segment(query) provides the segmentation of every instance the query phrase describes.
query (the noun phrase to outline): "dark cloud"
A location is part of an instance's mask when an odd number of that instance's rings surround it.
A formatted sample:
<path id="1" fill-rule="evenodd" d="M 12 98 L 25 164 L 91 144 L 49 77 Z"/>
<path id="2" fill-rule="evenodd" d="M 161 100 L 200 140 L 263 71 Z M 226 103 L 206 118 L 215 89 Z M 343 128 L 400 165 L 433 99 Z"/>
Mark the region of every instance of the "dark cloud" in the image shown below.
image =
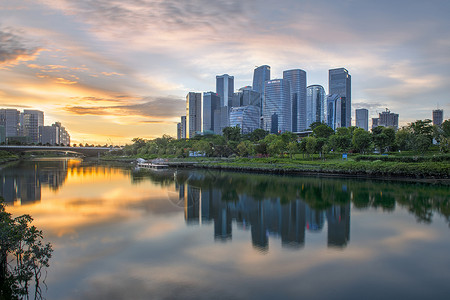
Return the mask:
<path id="1" fill-rule="evenodd" d="M 184 111 L 184 103 L 182 99 L 170 98 L 169 97 L 151 98 L 148 97 L 143 99 L 145 102 L 137 104 L 108 106 L 95 106 L 91 107 L 85 106 L 67 106 L 65 110 L 78 115 L 107 115 L 122 116 L 133 115 L 151 117 L 173 117 L 180 116 Z"/>
<path id="2" fill-rule="evenodd" d="M 0 64 L 8 63 L 22 60 L 26 61 L 28 60 L 32 60 L 35 55 L 41 50 L 39 47 L 27 46 L 25 40 L 9 29 L 0 29 Z"/>

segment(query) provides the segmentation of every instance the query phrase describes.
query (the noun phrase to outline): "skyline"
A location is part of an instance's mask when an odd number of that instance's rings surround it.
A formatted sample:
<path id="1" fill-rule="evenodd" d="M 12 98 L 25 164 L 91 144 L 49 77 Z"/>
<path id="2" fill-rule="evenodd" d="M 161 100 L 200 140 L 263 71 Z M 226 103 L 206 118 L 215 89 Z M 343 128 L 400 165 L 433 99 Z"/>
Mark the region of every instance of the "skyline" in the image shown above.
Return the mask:
<path id="1" fill-rule="evenodd" d="M 387 108 L 400 115 L 400 126 L 418 119 L 432 119 L 432 110 L 438 107 L 448 112 L 450 108 L 447 86 L 450 81 L 450 21 L 447 16 L 450 11 L 449 1 L 433 0 L 426 3 L 406 1 L 345 1 L 338 3 L 331 1 L 254 1 L 217 3 L 204 0 L 184 1 L 155 1 L 145 0 L 111 1 L 25 0 L 13 1 L 0 0 L 0 108 L 37 109 L 46 112 L 46 124 L 62 121 L 71 135 L 74 143 L 126 144 L 134 137 L 153 138 L 166 134 L 176 137 L 176 124 L 184 113 L 186 93 L 214 91 L 216 75 L 227 74 L 235 77 L 235 89 L 252 84 L 253 72 L 256 66 L 267 65 L 271 66 L 271 79 L 281 79 L 283 71 L 300 68 L 307 72 L 307 85 L 319 84 L 328 90 L 328 69 L 344 67 L 352 74 L 352 126 L 355 122 L 355 109 L 367 108 L 371 119 Z"/>

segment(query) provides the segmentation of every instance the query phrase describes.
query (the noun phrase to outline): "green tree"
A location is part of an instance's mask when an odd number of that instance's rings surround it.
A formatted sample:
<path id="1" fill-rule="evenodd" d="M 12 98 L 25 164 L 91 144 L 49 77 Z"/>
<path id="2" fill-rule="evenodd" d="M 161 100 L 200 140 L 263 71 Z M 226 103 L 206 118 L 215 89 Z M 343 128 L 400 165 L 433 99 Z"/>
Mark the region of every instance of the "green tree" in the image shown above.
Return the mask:
<path id="1" fill-rule="evenodd" d="M 373 129 L 372 130 L 372 135 L 373 141 L 380 153 L 384 153 L 386 149 L 389 144 L 389 138 L 384 132 L 385 127 L 381 126 L 379 126 Z"/>
<path id="2" fill-rule="evenodd" d="M 226 141 L 232 141 L 239 142 L 241 138 L 241 129 L 237 126 L 235 127 L 227 127 L 223 128 L 223 135 Z"/>
<path id="3" fill-rule="evenodd" d="M 248 141 L 241 141 L 237 146 L 237 150 L 238 154 L 242 157 L 248 156 L 248 155 L 252 154 L 252 144 L 251 142 L 247 140 Z"/>
<path id="4" fill-rule="evenodd" d="M 334 134 L 334 130 L 330 127 L 324 124 L 321 124 L 313 128 L 313 135 L 317 138 L 328 138 L 332 135 Z"/>
<path id="5" fill-rule="evenodd" d="M 316 152 L 317 148 L 317 139 L 313 137 L 307 137 L 306 140 L 306 152 L 313 157 L 312 155 Z"/>
<path id="6" fill-rule="evenodd" d="M 48 266 L 53 250 L 50 243 L 43 244 L 43 233 L 34 226 L 30 226 L 33 219 L 28 215 L 24 215 L 14 218 L 10 214 L 5 211 L 5 207 L 2 198 L 0 202 L 0 299 L 20 299 L 24 298 L 28 299 L 30 281 L 34 281 L 34 289 L 35 299 L 42 299 L 42 295 L 40 285 L 43 272 Z M 15 265 L 11 266 L 8 262 L 8 257 L 13 257 Z"/>
<path id="7" fill-rule="evenodd" d="M 247 135 L 247 139 L 248 139 L 253 142 L 256 142 L 261 140 L 265 138 L 269 133 L 269 132 L 259 128 L 257 129 L 256 129 L 252 132 L 248 134 Z"/>
<path id="8" fill-rule="evenodd" d="M 293 155 L 297 153 L 299 149 L 299 145 L 297 141 L 292 141 L 288 143 L 287 148 L 289 154 L 291 159 L 293 158 Z"/>
<path id="9" fill-rule="evenodd" d="M 369 150 L 372 142 L 372 138 L 371 133 L 361 128 L 356 128 L 353 134 L 352 143 L 353 147 L 359 152 L 364 154 L 365 153 Z"/>
<path id="10" fill-rule="evenodd" d="M 399 149 L 400 150 L 404 151 L 411 150 L 413 147 L 413 142 L 414 136 L 409 128 L 405 127 L 400 129 L 396 132 L 395 141 L 395 143 Z"/>

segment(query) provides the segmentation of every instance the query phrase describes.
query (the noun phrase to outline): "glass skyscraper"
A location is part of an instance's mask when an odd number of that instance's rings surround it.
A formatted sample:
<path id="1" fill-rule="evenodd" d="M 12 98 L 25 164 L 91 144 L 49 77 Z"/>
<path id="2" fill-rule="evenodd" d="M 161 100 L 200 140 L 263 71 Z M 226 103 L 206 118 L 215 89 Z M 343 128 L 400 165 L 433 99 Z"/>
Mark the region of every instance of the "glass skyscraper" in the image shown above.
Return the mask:
<path id="1" fill-rule="evenodd" d="M 303 131 L 307 128 L 306 111 L 306 72 L 300 69 L 295 69 L 293 70 L 288 70 L 283 72 L 283 79 L 288 81 L 290 85 L 291 103 L 292 107 L 290 108 L 292 115 L 291 117 L 292 121 L 292 128 L 289 130 L 293 132 L 298 132 Z"/>
<path id="2" fill-rule="evenodd" d="M 341 103 L 345 103 L 345 107 L 341 108 L 345 116 L 341 121 L 341 127 L 351 127 L 351 76 L 345 68 L 339 68 L 335 69 L 329 69 L 329 95 L 335 94 L 340 96 L 342 100 L 346 100 Z"/>
<path id="3" fill-rule="evenodd" d="M 443 110 L 441 109 L 437 109 L 432 111 L 432 115 L 433 125 L 435 125 L 440 126 L 443 122 Z"/>
<path id="4" fill-rule="evenodd" d="M 36 110 L 24 110 L 23 115 L 23 125 L 22 123 L 23 131 L 23 135 L 25 136 L 29 136 L 32 143 L 39 143 L 39 127 L 44 125 L 44 114 L 42 111 Z"/>
<path id="5" fill-rule="evenodd" d="M 203 132 L 214 132 L 215 130 L 214 126 L 215 124 L 215 119 L 214 121 L 215 116 L 214 111 L 220 108 L 220 98 L 218 94 L 216 93 L 210 92 L 206 92 L 204 93 L 203 94 Z"/>
<path id="6" fill-rule="evenodd" d="M 326 102 L 326 96 L 324 88 L 320 85 L 311 85 L 307 87 L 306 106 L 306 128 L 309 128 L 312 123 L 317 122 L 325 122 Z"/>
<path id="7" fill-rule="evenodd" d="M 292 130 L 292 118 L 291 107 L 292 109 L 291 100 L 290 85 L 289 81 L 282 79 L 276 79 L 265 82 L 265 96 L 263 110 L 264 127 L 263 129 L 272 133 L 281 133 Z"/>
<path id="8" fill-rule="evenodd" d="M 355 126 L 359 128 L 363 128 L 364 130 L 368 131 L 368 110 L 363 108 L 361 109 L 356 109 L 355 112 Z"/>
<path id="9" fill-rule="evenodd" d="M 189 92 L 186 97 L 186 138 L 192 138 L 196 133 L 201 131 L 201 93 Z"/>
<path id="10" fill-rule="evenodd" d="M 327 125 L 335 130 L 337 129 L 335 128 L 343 127 L 342 124 L 342 120 L 345 119 L 345 102 L 346 98 L 345 97 L 341 97 L 337 94 L 332 94 L 334 95 L 329 95 L 327 98 Z"/>
<path id="11" fill-rule="evenodd" d="M 258 67 L 254 70 L 253 83 L 253 90 L 257 91 L 260 95 L 260 100 L 261 116 L 263 112 L 264 93 L 265 83 L 265 82 L 269 80 L 270 80 L 270 70 L 271 70 L 270 66 L 266 65 L 263 65 Z"/>
<path id="12" fill-rule="evenodd" d="M 241 129 L 241 133 L 244 134 L 250 133 L 259 128 L 260 118 L 260 111 L 259 107 L 252 105 L 246 105 L 248 106 L 235 107 L 231 108 L 230 115 L 230 126 L 233 127 L 239 126 Z"/>
<path id="13" fill-rule="evenodd" d="M 216 76 L 216 92 L 219 96 L 221 100 L 220 105 L 220 107 L 226 107 L 231 106 L 232 99 L 234 91 L 234 77 L 227 74 L 223 74 L 225 75 Z"/>
<path id="14" fill-rule="evenodd" d="M 233 97 L 232 106 L 233 107 L 237 107 L 251 105 L 258 106 L 259 108 L 261 107 L 260 98 L 260 94 L 256 91 L 251 88 L 253 87 L 245 86 L 247 87 L 240 88 L 238 92 L 234 93 Z"/>

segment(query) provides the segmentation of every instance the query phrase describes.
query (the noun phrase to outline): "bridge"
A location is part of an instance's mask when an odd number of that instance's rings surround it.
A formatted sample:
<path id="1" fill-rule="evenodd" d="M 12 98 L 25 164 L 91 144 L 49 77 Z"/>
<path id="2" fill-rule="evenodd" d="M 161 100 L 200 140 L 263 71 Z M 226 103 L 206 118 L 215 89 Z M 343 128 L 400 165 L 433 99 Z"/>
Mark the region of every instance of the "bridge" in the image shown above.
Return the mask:
<path id="1" fill-rule="evenodd" d="M 103 153 L 116 150 L 115 148 L 105 147 L 79 147 L 57 146 L 31 146 L 9 145 L 0 145 L 0 150 L 2 150 L 14 153 L 20 153 L 38 151 L 45 151 L 62 152 L 80 154 L 90 157 L 94 156 L 98 156 Z"/>

